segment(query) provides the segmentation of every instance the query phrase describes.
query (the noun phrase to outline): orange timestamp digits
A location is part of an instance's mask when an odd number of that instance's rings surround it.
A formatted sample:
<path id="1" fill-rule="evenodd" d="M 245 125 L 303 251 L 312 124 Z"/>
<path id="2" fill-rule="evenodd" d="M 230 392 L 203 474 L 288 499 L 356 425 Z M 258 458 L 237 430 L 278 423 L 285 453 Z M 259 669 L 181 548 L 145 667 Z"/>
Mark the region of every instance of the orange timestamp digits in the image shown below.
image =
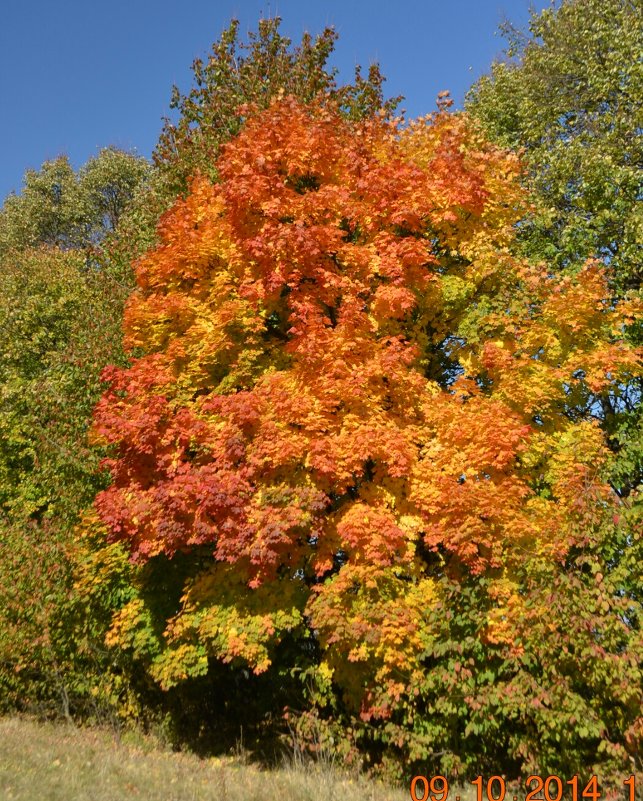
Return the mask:
<path id="1" fill-rule="evenodd" d="M 565 781 L 553 774 L 544 778 L 537 775 L 530 775 L 525 782 L 526 794 L 523 799 L 515 795 L 506 798 L 507 789 L 505 779 L 500 776 L 492 776 L 485 782 L 481 775 L 471 782 L 477 789 L 477 801 L 598 801 L 601 797 L 597 776 L 592 776 L 584 786 L 577 775 Z M 424 776 L 418 775 L 411 780 L 410 792 L 412 801 L 448 801 L 449 785 L 445 776 L 435 776 L 430 779 Z M 624 783 L 626 794 L 623 801 L 635 801 L 635 778 L 632 774 Z M 455 795 L 455 801 L 461 801 L 460 795 Z"/>

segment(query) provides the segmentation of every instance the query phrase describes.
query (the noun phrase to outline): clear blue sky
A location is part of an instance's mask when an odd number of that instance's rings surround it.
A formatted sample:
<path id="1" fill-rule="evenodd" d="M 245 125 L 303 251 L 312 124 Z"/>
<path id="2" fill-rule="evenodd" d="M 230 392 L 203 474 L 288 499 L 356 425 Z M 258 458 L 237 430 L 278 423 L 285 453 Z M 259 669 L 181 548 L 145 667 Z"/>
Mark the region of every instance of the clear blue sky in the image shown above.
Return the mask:
<path id="1" fill-rule="evenodd" d="M 437 92 L 448 88 L 459 106 L 468 87 L 503 49 L 503 39 L 495 33 L 503 16 L 524 27 L 531 1 L 538 10 L 550 4 L 547 0 L 348 0 L 112 0 L 106 3 L 89 0 L 0 0 L 0 93 L 3 113 L 0 128 L 0 202 L 11 190 L 19 190 L 25 168 L 38 168 L 43 161 L 66 153 L 77 167 L 103 147 L 111 144 L 149 157 L 159 134 L 162 117 L 168 114 L 171 87 L 174 82 L 185 92 L 191 85 L 191 64 L 196 56 L 204 56 L 232 17 L 240 18 L 242 33 L 255 28 L 260 16 L 282 16 L 282 30 L 298 42 L 304 29 L 316 34 L 326 25 L 334 25 L 340 35 L 333 61 L 341 79 L 350 80 L 356 63 L 365 67 L 377 60 L 387 78 L 386 93 L 406 95 L 403 106 L 411 117 L 433 111 Z"/>

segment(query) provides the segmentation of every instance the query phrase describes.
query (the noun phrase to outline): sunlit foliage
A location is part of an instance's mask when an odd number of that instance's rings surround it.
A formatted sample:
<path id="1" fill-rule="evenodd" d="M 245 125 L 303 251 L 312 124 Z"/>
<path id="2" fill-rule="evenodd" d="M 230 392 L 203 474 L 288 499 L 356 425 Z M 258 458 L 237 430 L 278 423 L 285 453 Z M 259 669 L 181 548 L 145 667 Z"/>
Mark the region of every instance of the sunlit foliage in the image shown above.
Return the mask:
<path id="1" fill-rule="evenodd" d="M 244 666 L 258 674 L 274 668 L 284 642 L 300 643 L 290 668 L 309 677 L 319 720 L 344 721 L 343 745 L 363 748 L 383 764 L 424 762 L 456 773 L 500 758 L 509 769 L 577 769 L 595 764 L 623 770 L 640 736 L 638 598 L 621 590 L 622 569 L 636 543 L 619 537 L 618 499 L 602 476 L 611 458 L 601 429 L 586 411 L 585 398 L 618 391 L 640 371 L 639 355 L 622 338 L 624 326 L 641 310 L 633 301 L 611 302 L 603 265 L 589 261 L 574 276 L 561 277 L 511 256 L 515 222 L 525 213 L 518 158 L 487 143 L 466 117 L 442 111 L 404 127 L 380 114 L 356 122 L 341 115 L 333 103 L 302 104 L 285 95 L 262 111 L 246 107 L 247 123 L 216 160 L 217 185 L 197 174 L 186 197 L 178 200 L 161 220 L 158 245 L 136 263 L 137 286 L 125 314 L 125 346 L 142 356 L 105 373 L 109 388 L 96 408 L 93 438 L 109 449 L 110 487 L 99 494 L 95 506 L 111 541 L 123 541 L 138 564 L 137 593 L 115 616 L 107 644 L 130 650 L 165 689 L 206 673 L 216 661 Z M 146 582 L 159 564 L 172 577 L 174 560 L 182 565 L 184 585 L 173 602 L 149 592 Z"/>

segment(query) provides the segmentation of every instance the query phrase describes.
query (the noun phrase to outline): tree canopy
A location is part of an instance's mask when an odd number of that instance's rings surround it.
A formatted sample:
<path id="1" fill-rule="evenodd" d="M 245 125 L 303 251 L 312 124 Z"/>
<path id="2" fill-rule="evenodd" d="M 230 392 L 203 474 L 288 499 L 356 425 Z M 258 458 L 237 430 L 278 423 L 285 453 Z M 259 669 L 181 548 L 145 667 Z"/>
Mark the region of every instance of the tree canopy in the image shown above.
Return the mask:
<path id="1" fill-rule="evenodd" d="M 328 96 L 334 99 L 343 114 L 352 118 L 368 116 L 377 111 L 392 112 L 401 98 L 385 100 L 383 94 L 383 77 L 377 64 L 371 64 L 365 78 L 360 67 L 356 67 L 354 83 L 337 86 L 336 70 L 327 66 L 339 34 L 331 27 L 326 27 L 316 38 L 305 32 L 299 45 L 293 48 L 291 40 L 280 32 L 281 17 L 260 20 L 257 31 L 249 33 L 247 43 L 239 40 L 239 21 L 233 20 L 213 45 L 207 60 L 198 58 L 193 62 L 194 84 L 186 96 L 177 87 L 173 88 L 170 108 L 178 111 L 178 122 L 166 121 L 153 157 L 155 164 L 173 179 L 174 191 L 187 189 L 187 182 L 196 171 L 215 178 L 213 170 L 220 145 L 239 132 L 245 117 L 243 108 L 248 102 L 264 108 L 280 93 L 291 95 L 306 103 Z"/>
<path id="2" fill-rule="evenodd" d="M 495 63 L 490 72 L 469 91 L 466 106 L 495 141 L 522 151 L 537 210 L 520 234 L 527 253 L 558 267 L 577 266 L 590 256 L 599 257 L 612 267 L 612 280 L 619 291 L 640 287 L 643 214 L 641 210 L 643 149 L 640 127 L 643 110 L 643 70 L 640 58 L 643 10 L 640 0 L 570 0 L 531 15 L 529 36 L 508 24 L 502 29 L 508 41 L 506 58 Z"/>
<path id="3" fill-rule="evenodd" d="M 149 175 L 149 164 L 143 159 L 113 148 L 105 148 L 76 172 L 65 155 L 44 163 L 39 170 L 29 170 L 25 173 L 24 186 L 20 194 L 12 194 L 7 197 L 0 211 L 0 255 L 8 252 L 43 245 L 64 250 L 90 248 L 98 244 L 110 233 L 115 231 L 121 216 L 141 184 Z"/>
<path id="4" fill-rule="evenodd" d="M 142 566 L 136 596 L 115 616 L 108 642 L 131 651 L 166 689 L 208 672 L 211 661 L 241 664 L 260 674 L 270 669 L 285 639 L 302 644 L 291 669 L 314 672 L 320 698 L 337 700 L 355 732 L 365 726 L 393 758 L 457 770 L 486 756 L 520 768 L 578 769 L 598 740 L 612 769 L 626 760 L 641 695 L 628 681 L 636 637 L 637 599 L 614 591 L 624 575 L 612 568 L 607 587 L 587 596 L 576 593 L 579 552 L 594 572 L 601 569 L 601 549 L 616 536 L 611 515 L 619 503 L 600 473 L 610 458 L 601 429 L 582 411 L 585 394 L 612 391 L 638 370 L 638 359 L 621 335 L 637 306 L 610 302 L 604 267 L 590 260 L 574 277 L 561 277 L 509 255 L 515 224 L 525 211 L 518 158 L 486 142 L 464 116 L 442 111 L 404 127 L 382 116 L 347 121 L 332 102 L 303 105 L 289 96 L 248 113 L 248 121 L 215 162 L 218 184 L 199 176 L 161 221 L 159 244 L 137 262 L 137 286 L 125 314 L 125 346 L 142 354 L 127 367 L 106 372 L 110 387 L 96 408 L 94 438 L 110 450 L 111 485 L 97 496 L 96 508 L 111 541 L 123 541 L 135 560 L 172 573 L 172 558 L 192 555 L 192 570 L 170 614 L 146 588 L 153 572 Z M 548 630 L 587 662 L 579 687 L 575 657 L 556 664 L 546 682 L 541 673 L 550 662 L 533 636 L 554 583 L 568 614 Z M 437 619 L 452 604 L 470 606 L 459 620 L 469 640 L 454 644 Z M 551 725 L 570 742 L 563 758 L 546 740 L 536 743 L 529 731 Z M 558 719 L 537 712 L 510 724 L 516 708 L 554 708 L 562 691 L 569 696 Z M 464 696 L 451 715 L 441 706 L 451 677 Z M 472 653 L 449 673 L 439 657 L 453 649 Z M 481 752 L 480 740 L 503 720 L 496 748 Z M 455 726 L 457 738 L 436 762 L 433 754 Z M 592 689 L 607 681 L 609 701 L 596 701 Z M 480 709 L 496 709 L 491 724 L 480 723 Z M 579 617 L 592 614 L 596 624 L 583 631 Z"/>

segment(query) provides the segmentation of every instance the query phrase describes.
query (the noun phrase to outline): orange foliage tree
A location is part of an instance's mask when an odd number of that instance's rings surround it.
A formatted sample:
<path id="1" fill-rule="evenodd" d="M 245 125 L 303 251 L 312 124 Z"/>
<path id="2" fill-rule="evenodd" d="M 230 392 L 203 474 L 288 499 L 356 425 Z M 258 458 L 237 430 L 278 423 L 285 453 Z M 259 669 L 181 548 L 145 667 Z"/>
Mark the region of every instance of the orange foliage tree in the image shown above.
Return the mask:
<path id="1" fill-rule="evenodd" d="M 109 386 L 95 412 L 94 438 L 112 447 L 110 487 L 99 494 L 95 507 L 111 541 L 123 541 L 139 565 L 194 555 L 177 603 L 158 623 L 141 568 L 137 594 L 115 615 L 107 642 L 133 651 L 165 689 L 207 672 L 214 659 L 265 673 L 284 638 L 313 643 L 291 667 L 309 679 L 311 706 L 299 727 L 341 724 L 345 754 L 368 742 L 372 760 L 429 765 L 456 772 L 502 759 L 508 770 L 577 767 L 601 762 L 621 770 L 636 751 L 641 696 L 636 680 L 638 600 L 618 592 L 618 571 L 598 573 L 600 543 L 612 536 L 612 565 L 619 563 L 613 494 L 600 475 L 609 454 L 597 423 L 584 413 L 588 399 L 616 389 L 639 369 L 638 356 L 621 338 L 634 305 L 609 303 L 603 266 L 589 262 L 575 277 L 557 278 L 545 266 L 524 264 L 510 254 L 515 225 L 525 210 L 518 157 L 488 144 L 464 115 L 440 111 L 406 125 L 377 116 L 357 123 L 341 117 L 331 104 L 307 106 L 283 96 L 261 113 L 247 107 L 245 126 L 217 158 L 218 184 L 198 176 L 159 224 L 160 243 L 136 263 L 137 288 L 126 309 L 125 336 L 132 366 L 107 370 Z M 562 749 L 570 730 L 577 739 Z M 576 686 L 578 667 L 588 673 Z"/>

